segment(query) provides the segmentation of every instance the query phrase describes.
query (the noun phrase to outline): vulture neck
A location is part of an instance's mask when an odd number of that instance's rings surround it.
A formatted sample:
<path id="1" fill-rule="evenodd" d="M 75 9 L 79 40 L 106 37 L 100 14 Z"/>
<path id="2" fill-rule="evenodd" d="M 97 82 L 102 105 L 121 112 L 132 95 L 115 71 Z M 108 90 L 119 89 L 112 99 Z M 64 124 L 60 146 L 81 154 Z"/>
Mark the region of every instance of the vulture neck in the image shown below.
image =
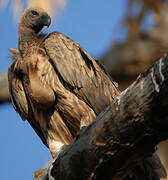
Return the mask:
<path id="1" fill-rule="evenodd" d="M 19 38 L 18 43 L 18 48 L 20 52 L 23 57 L 26 56 L 30 55 L 36 51 L 35 47 L 39 47 L 37 46 L 36 46 L 38 42 L 38 36 L 36 32 L 30 28 L 19 26 L 18 33 Z"/>

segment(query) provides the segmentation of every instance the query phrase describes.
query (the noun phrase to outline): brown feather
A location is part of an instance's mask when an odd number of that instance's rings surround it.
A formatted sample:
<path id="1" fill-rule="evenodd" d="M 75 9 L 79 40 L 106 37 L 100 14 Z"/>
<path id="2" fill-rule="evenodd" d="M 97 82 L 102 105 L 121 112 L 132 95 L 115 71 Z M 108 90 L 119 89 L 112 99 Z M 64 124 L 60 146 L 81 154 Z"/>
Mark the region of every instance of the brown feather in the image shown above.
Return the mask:
<path id="1" fill-rule="evenodd" d="M 58 32 L 52 33 L 47 37 L 37 34 L 33 29 L 26 15 L 31 12 L 32 9 L 28 9 L 23 15 L 20 22 L 18 31 L 19 37 L 18 51 L 11 49 L 13 54 L 12 56 L 14 60 L 9 69 L 9 83 L 11 91 L 11 97 L 16 110 L 20 114 L 23 119 L 27 119 L 31 125 L 35 130 L 42 140 L 49 148 L 53 156 L 57 155 L 53 152 L 58 150 L 54 147 L 59 143 L 60 146 L 69 144 L 81 127 L 89 125 L 93 120 L 119 93 L 119 91 L 109 77 L 93 58 L 80 46 L 69 38 Z M 46 14 L 41 9 L 37 12 L 41 15 Z M 17 86 L 21 86 L 21 88 L 16 95 Z"/>

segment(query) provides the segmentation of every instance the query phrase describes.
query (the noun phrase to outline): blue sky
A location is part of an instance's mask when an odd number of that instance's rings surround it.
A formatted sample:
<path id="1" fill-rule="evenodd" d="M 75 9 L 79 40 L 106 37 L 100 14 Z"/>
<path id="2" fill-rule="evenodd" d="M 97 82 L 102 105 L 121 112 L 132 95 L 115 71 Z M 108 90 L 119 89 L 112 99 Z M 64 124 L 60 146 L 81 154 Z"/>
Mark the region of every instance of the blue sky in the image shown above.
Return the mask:
<path id="1" fill-rule="evenodd" d="M 121 31 L 122 32 L 121 20 L 124 12 L 126 3 L 125 0 L 119 0 L 115 1 L 109 0 L 103 1 L 91 0 L 84 0 L 72 1 L 68 0 L 66 7 L 59 15 L 56 19 L 53 19 L 49 32 L 56 31 L 62 32 L 81 45 L 93 56 L 97 57 L 104 53 L 110 46 L 111 41 L 122 37 Z M 27 122 L 23 122 L 10 103 L 0 106 L 0 119 L 1 123 L 0 130 L 0 139 L 1 143 L 0 154 L 0 179 L 7 180 L 14 179 L 21 180 L 28 180 L 32 179 L 32 173 L 37 170 L 45 166 L 45 165 L 50 158 L 49 150 L 43 145 L 41 141 Z M 13 20 L 11 8 L 10 5 L 7 9 L 1 10 L 0 15 L 1 28 L 0 29 L 0 72 L 5 72 L 7 69 L 11 61 L 8 57 L 8 47 L 17 48 L 17 24 Z"/>

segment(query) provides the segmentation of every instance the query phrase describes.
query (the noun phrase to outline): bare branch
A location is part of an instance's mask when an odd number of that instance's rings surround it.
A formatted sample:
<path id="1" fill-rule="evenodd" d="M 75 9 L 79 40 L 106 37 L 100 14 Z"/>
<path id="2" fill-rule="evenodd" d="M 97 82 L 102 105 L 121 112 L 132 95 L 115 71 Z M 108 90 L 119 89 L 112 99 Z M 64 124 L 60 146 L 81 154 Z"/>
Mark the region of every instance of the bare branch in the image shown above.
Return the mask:
<path id="1" fill-rule="evenodd" d="M 80 174 L 80 179 L 95 179 L 115 179 L 117 174 L 125 168 L 128 161 L 137 159 L 142 160 L 144 156 L 146 156 L 153 152 L 154 147 L 160 142 L 168 138 L 168 133 L 167 129 L 168 123 L 168 90 L 167 86 L 168 82 L 168 75 L 167 71 L 168 67 L 168 54 L 161 59 L 161 60 L 156 63 L 148 70 L 139 76 L 135 82 L 128 88 L 107 107 L 105 111 L 98 116 L 91 125 L 81 130 L 71 144 L 67 147 L 65 151 L 61 153 L 53 164 L 48 170 L 48 175 L 53 177 L 58 180 L 77 180 Z"/>

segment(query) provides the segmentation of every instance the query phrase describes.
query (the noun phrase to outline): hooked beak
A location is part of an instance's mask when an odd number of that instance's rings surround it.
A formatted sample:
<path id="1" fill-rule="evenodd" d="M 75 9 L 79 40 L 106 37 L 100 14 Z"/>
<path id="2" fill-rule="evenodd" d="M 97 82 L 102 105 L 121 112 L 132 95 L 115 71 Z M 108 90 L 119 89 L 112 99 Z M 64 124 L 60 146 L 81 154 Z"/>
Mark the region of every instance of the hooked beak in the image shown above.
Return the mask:
<path id="1" fill-rule="evenodd" d="M 46 14 L 47 15 L 43 15 L 41 16 L 41 20 L 43 24 L 43 25 L 49 27 L 51 23 L 51 17 L 50 16 Z"/>

